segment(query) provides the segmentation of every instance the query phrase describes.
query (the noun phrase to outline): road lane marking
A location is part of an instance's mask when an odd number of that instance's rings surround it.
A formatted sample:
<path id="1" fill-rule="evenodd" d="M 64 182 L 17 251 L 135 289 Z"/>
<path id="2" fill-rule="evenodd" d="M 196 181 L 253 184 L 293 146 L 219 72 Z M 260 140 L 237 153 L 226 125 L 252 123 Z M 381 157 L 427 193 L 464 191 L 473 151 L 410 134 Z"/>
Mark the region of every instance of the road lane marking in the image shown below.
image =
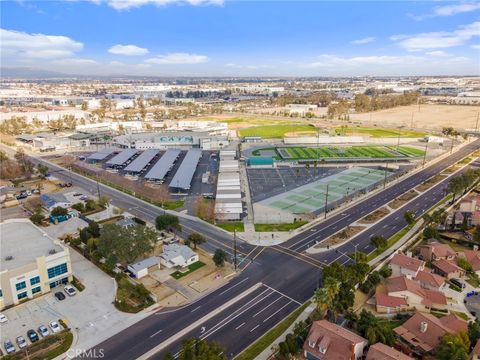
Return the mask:
<path id="1" fill-rule="evenodd" d="M 236 284 L 225 290 L 218 295 L 222 295 L 232 289 L 239 285 L 250 278 L 247 277 Z"/>
<path id="2" fill-rule="evenodd" d="M 261 310 L 252 316 L 252 318 L 256 317 L 259 314 L 267 309 L 271 306 L 278 301 L 284 297 L 279 297 L 274 301 L 272 302 Z"/>
<path id="3" fill-rule="evenodd" d="M 201 306 L 196 307 L 195 309 L 191 310 L 191 314 L 192 313 L 199 309 Z"/>
<path id="4" fill-rule="evenodd" d="M 267 321 L 283 309 L 291 303 L 292 302 L 288 302 L 274 313 L 265 319 L 264 318 L 263 323 L 265 323 Z"/>
<path id="5" fill-rule="evenodd" d="M 244 324 L 245 326 L 245 322 L 243 322 L 243 323 L 236 327 L 235 330 L 237 330 L 243 326 Z"/>
<path id="6" fill-rule="evenodd" d="M 156 332 L 149 337 L 152 338 L 162 332 L 162 330 L 160 330 Z"/>
<path id="7" fill-rule="evenodd" d="M 265 284 L 264 285 L 264 286 L 283 296 L 292 301 L 298 304 L 298 305 L 302 305 L 303 304 L 299 302 L 285 294 Z"/>
<path id="8" fill-rule="evenodd" d="M 258 328 L 259 326 L 260 325 L 256 325 L 255 327 L 250 330 L 250 332 L 252 332 Z"/>

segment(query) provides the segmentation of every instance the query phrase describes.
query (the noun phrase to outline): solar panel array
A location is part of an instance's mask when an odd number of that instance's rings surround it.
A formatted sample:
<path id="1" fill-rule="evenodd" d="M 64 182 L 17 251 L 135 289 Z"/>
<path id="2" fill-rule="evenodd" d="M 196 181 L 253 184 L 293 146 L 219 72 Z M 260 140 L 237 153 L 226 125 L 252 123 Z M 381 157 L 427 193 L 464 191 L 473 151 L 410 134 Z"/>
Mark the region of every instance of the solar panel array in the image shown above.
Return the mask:
<path id="1" fill-rule="evenodd" d="M 166 176 L 167 172 L 171 169 L 180 153 L 180 150 L 174 149 L 168 149 L 163 155 L 150 170 L 145 176 L 146 179 L 155 180 L 162 180 Z"/>
<path id="2" fill-rule="evenodd" d="M 119 149 L 113 148 L 104 148 L 95 153 L 92 154 L 87 157 L 87 160 L 94 160 L 99 161 L 103 160 L 118 150 Z"/>
<path id="3" fill-rule="evenodd" d="M 187 152 L 185 157 L 170 183 L 169 187 L 177 188 L 186 190 L 190 189 L 192 179 L 199 161 L 202 155 L 202 150 L 198 149 L 192 149 Z"/>
<path id="4" fill-rule="evenodd" d="M 124 170 L 128 172 L 137 173 L 138 173 L 145 168 L 152 159 L 159 153 L 159 149 L 148 149 L 141 154 L 128 165 Z"/>
<path id="5" fill-rule="evenodd" d="M 125 149 L 117 155 L 105 163 L 109 166 L 121 166 L 131 158 L 137 153 L 137 149 Z"/>

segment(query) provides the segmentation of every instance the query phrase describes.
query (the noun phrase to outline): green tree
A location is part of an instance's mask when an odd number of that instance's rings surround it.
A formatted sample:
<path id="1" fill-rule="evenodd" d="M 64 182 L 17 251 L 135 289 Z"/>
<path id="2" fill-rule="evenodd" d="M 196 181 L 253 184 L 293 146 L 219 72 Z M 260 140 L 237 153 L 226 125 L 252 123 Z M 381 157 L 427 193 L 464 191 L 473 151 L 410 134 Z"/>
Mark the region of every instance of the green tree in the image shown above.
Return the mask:
<path id="1" fill-rule="evenodd" d="M 333 310 L 334 306 L 333 305 L 336 297 L 340 291 L 340 283 L 332 277 L 325 278 L 322 288 L 315 290 L 314 295 L 314 300 L 318 311 L 321 317 L 324 318 L 328 310 Z"/>
<path id="2" fill-rule="evenodd" d="M 468 334 L 470 342 L 471 345 L 474 346 L 480 338 L 480 320 L 477 319 L 474 321 L 469 322 L 468 327 Z"/>
<path id="3" fill-rule="evenodd" d="M 194 249 L 196 249 L 198 244 L 199 245 L 202 244 L 206 242 L 206 239 L 200 234 L 196 233 L 192 233 L 187 238 L 189 242 L 193 244 Z"/>
<path id="4" fill-rule="evenodd" d="M 415 218 L 414 214 L 410 211 L 406 211 L 404 214 L 404 218 L 407 223 L 408 224 L 410 225 L 414 223 L 415 222 Z"/>
<path id="5" fill-rule="evenodd" d="M 457 260 L 457 265 L 468 272 L 472 271 L 472 266 L 468 261 L 467 259 L 460 257 L 458 257 Z"/>
<path id="6" fill-rule="evenodd" d="M 213 260 L 216 266 L 219 267 L 223 267 L 226 259 L 227 258 L 227 254 L 223 250 L 218 248 L 218 249 L 215 250 L 215 252 L 213 256 Z"/>
<path id="7" fill-rule="evenodd" d="M 54 216 L 64 216 L 68 214 L 68 210 L 65 208 L 58 206 L 54 208 L 53 208 L 51 212 L 51 215 Z"/>
<path id="8" fill-rule="evenodd" d="M 468 336 L 464 332 L 460 332 L 457 334 L 445 334 L 442 338 L 439 344 L 436 349 L 436 358 L 440 360 L 466 360 L 469 358 L 469 354 L 470 342 Z"/>
<path id="9" fill-rule="evenodd" d="M 181 347 L 178 357 L 178 360 L 227 360 L 227 358 L 224 354 L 225 351 L 218 344 L 214 342 L 208 342 L 204 340 L 197 338 L 191 338 L 183 341 Z"/>
<path id="10" fill-rule="evenodd" d="M 174 215 L 168 214 L 158 215 L 155 221 L 156 227 L 156 229 L 160 231 L 164 230 L 177 231 L 181 231 L 181 226 L 178 217 Z"/>
<path id="11" fill-rule="evenodd" d="M 106 196 L 100 196 L 98 200 L 98 205 L 104 207 L 108 206 L 109 202 L 109 198 Z"/>
<path id="12" fill-rule="evenodd" d="M 85 203 L 85 210 L 88 211 L 92 211 L 96 209 L 97 208 L 97 204 L 96 204 L 95 200 L 91 199 L 87 199 Z"/>
<path id="13" fill-rule="evenodd" d="M 427 225 L 423 231 L 423 237 L 426 239 L 439 239 L 439 234 L 438 230 L 434 227 L 430 225 L 428 227 Z"/>
<path id="14" fill-rule="evenodd" d="M 382 322 L 369 311 L 364 309 L 360 314 L 358 322 L 357 328 L 361 335 L 364 337 L 372 344 L 380 342 L 391 347 L 395 341 L 395 337 L 392 329 L 384 323 Z"/>
<path id="15" fill-rule="evenodd" d="M 377 248 L 379 249 L 383 249 L 386 247 L 388 243 L 384 236 L 380 235 L 374 235 L 376 236 L 372 236 L 370 240 L 372 244 L 373 245 Z"/>
<path id="16" fill-rule="evenodd" d="M 73 204 L 71 207 L 76 210 L 82 213 L 85 212 L 85 207 L 83 203 L 82 202 L 78 202 L 78 203 Z"/>
<path id="17" fill-rule="evenodd" d="M 42 177 L 45 177 L 48 173 L 49 169 L 48 166 L 42 164 L 38 164 L 37 166 L 37 170 Z"/>
<path id="18" fill-rule="evenodd" d="M 152 252 L 157 236 L 156 232 L 149 227 L 140 225 L 127 228 L 114 224 L 105 224 L 101 231 L 98 245 L 98 249 L 102 256 L 106 258 L 112 255 L 115 256 L 118 261 L 125 265 L 126 265 Z"/>
<path id="19" fill-rule="evenodd" d="M 29 218 L 31 222 L 37 225 L 40 225 L 44 219 L 43 213 L 35 211 Z"/>

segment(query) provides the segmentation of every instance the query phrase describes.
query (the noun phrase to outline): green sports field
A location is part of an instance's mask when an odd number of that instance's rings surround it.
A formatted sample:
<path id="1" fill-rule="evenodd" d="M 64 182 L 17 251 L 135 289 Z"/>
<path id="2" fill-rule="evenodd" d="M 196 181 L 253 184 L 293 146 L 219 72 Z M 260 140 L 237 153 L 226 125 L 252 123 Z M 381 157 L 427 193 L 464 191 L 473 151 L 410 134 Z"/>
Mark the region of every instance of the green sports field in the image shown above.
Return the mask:
<path id="1" fill-rule="evenodd" d="M 356 127 L 350 127 L 342 128 L 340 127 L 335 129 L 335 133 L 342 135 L 350 135 L 355 134 L 364 135 L 368 135 L 372 137 L 387 137 L 397 137 L 418 138 L 423 137 L 427 134 L 421 132 L 408 130 L 380 128 Z"/>
<path id="2" fill-rule="evenodd" d="M 284 147 L 257 149 L 251 153 L 255 156 L 261 156 L 263 151 L 274 152 L 274 158 L 284 160 L 290 160 L 327 159 L 343 158 L 360 159 L 368 159 L 411 158 L 423 156 L 424 151 L 412 147 L 402 146 L 398 147 L 398 149 L 394 146 L 373 146 L 331 146 L 309 147 Z"/>
<path id="3" fill-rule="evenodd" d="M 316 130 L 314 126 L 310 125 L 265 125 L 263 126 L 257 126 L 246 128 L 239 130 L 239 134 L 241 137 L 250 136 L 259 136 L 263 138 L 283 138 L 287 133 L 291 133 L 295 132 L 297 133 L 301 132 L 302 133 L 306 132 L 314 134 Z"/>

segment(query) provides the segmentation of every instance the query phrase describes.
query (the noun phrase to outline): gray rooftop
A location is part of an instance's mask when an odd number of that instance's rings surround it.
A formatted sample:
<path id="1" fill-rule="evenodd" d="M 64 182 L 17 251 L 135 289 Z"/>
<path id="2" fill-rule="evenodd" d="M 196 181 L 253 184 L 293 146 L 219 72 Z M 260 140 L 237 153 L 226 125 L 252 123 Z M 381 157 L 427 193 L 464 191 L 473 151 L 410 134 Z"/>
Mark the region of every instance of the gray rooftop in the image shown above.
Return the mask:
<path id="1" fill-rule="evenodd" d="M 141 154 L 127 166 L 124 170 L 130 172 L 137 172 L 137 173 L 144 169 L 147 165 L 159 152 L 159 150 L 155 149 L 148 149 Z"/>
<path id="2" fill-rule="evenodd" d="M 199 161 L 202 155 L 202 151 L 199 149 L 192 149 L 187 152 L 185 157 L 177 171 L 174 177 L 170 182 L 169 187 L 178 188 L 186 190 L 190 189 L 192 179 L 197 167 Z"/>
<path id="3" fill-rule="evenodd" d="M 159 265 L 159 258 L 156 256 L 152 256 L 138 262 L 133 263 L 128 265 L 132 269 L 137 272 L 155 265 Z"/>
<path id="4" fill-rule="evenodd" d="M 54 250 L 58 253 L 64 251 L 60 245 L 54 243 L 54 240 L 28 221 L 19 220 L 10 222 L 0 223 L 0 245 L 1 251 L 0 272 L 6 270 L 11 270 L 35 262 L 37 257 L 46 256 L 50 256 L 49 252 Z M 12 260 L 4 260 L 9 256 L 13 256 Z"/>
<path id="5" fill-rule="evenodd" d="M 163 155 L 145 176 L 146 179 L 162 180 L 165 176 L 167 172 L 171 169 L 175 161 L 180 154 L 180 150 L 175 149 L 171 149 L 166 151 Z"/>
<path id="6" fill-rule="evenodd" d="M 107 165 L 112 166 L 118 166 L 122 165 L 135 155 L 138 151 L 139 150 L 133 149 L 125 149 L 111 159 L 106 162 Z"/>
<path id="7" fill-rule="evenodd" d="M 173 244 L 169 244 L 171 245 L 165 245 L 163 248 L 163 252 L 160 256 L 167 261 L 169 261 L 181 255 L 184 259 L 188 259 L 196 255 L 196 253 L 189 247 L 185 245 Z"/>
<path id="8" fill-rule="evenodd" d="M 94 153 L 87 157 L 88 160 L 94 160 L 101 161 L 103 160 L 115 152 L 119 150 L 115 148 L 104 148 L 95 153 Z"/>

